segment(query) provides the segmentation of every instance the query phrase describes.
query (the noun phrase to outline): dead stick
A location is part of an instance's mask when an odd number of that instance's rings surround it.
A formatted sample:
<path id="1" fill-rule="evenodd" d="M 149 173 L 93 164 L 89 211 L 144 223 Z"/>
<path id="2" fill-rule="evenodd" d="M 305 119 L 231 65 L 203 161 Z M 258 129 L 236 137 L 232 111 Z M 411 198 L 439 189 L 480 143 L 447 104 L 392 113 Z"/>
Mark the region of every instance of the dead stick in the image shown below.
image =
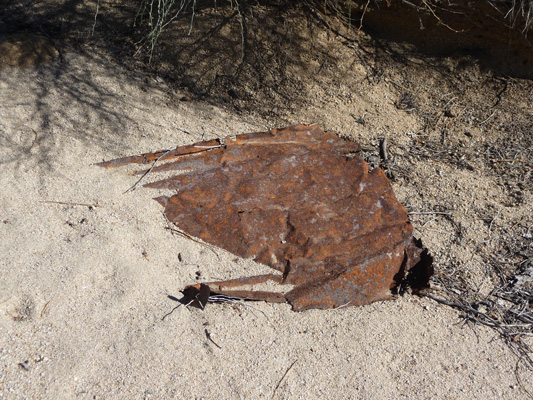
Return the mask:
<path id="1" fill-rule="evenodd" d="M 445 23 L 443 21 L 435 12 L 430 6 L 427 2 L 426 0 L 422 0 L 423 4 L 427 7 L 425 8 L 431 12 L 431 13 L 439 22 L 440 23 L 452 31 L 456 33 L 461 33 L 465 31 L 466 30 L 457 30 L 453 28 Z"/>
<path id="2" fill-rule="evenodd" d="M 507 327 L 512 327 L 512 325 L 503 325 L 485 313 L 476 310 L 469 304 L 463 304 L 455 302 L 451 302 L 433 295 L 427 292 L 426 296 L 430 298 L 439 303 L 444 304 L 449 306 L 474 315 L 474 317 L 467 317 L 474 321 L 490 327 L 497 328 L 501 329 Z M 476 317 L 482 317 L 486 319 L 485 321 Z"/>
<path id="3" fill-rule="evenodd" d="M 142 180 L 142 179 L 152 171 L 158 161 L 165 156 L 171 151 L 169 150 L 168 150 L 160 156 L 154 161 L 149 169 L 135 182 L 133 186 L 132 186 L 127 190 L 122 194 L 124 194 L 130 191 L 135 189 L 135 188 Z"/>
<path id="4" fill-rule="evenodd" d="M 178 308 L 182 305 L 181 303 L 179 304 L 172 309 L 171 311 L 164 315 L 161 319 L 161 321 L 164 321 L 165 318 L 170 315 Z M 186 306 L 187 308 L 187 305 Z"/>
<path id="5" fill-rule="evenodd" d="M 461 308 L 457 303 L 446 300 L 433 295 L 431 293 L 427 293 L 426 296 L 432 299 L 437 302 L 448 306 L 453 307 Z"/>
<path id="6" fill-rule="evenodd" d="M 50 299 L 45 305 L 42 310 L 40 314 L 41 319 L 42 318 L 47 308 L 51 301 Z"/>
<path id="7" fill-rule="evenodd" d="M 56 201 L 40 201 L 40 203 L 57 204 L 63 205 L 80 206 L 93 207 L 97 207 L 99 206 L 98 203 L 93 204 L 81 203 L 70 202 Z"/>
<path id="8" fill-rule="evenodd" d="M 367 11 L 367 9 L 370 3 L 370 0 L 368 0 L 364 8 L 363 12 L 361 16 L 360 23 L 358 30 L 359 31 L 361 31 L 363 24 L 363 20 L 365 15 Z"/>
<path id="9" fill-rule="evenodd" d="M 207 329 L 205 329 L 205 333 L 208 340 L 212 342 L 217 348 L 221 349 L 221 345 L 220 347 L 212 338 L 210 334 Z"/>
<path id="10" fill-rule="evenodd" d="M 271 400 L 275 397 L 276 392 L 287 375 L 288 373 L 292 368 L 298 360 L 297 358 L 288 368 L 278 383 L 274 390 L 272 395 Z"/>

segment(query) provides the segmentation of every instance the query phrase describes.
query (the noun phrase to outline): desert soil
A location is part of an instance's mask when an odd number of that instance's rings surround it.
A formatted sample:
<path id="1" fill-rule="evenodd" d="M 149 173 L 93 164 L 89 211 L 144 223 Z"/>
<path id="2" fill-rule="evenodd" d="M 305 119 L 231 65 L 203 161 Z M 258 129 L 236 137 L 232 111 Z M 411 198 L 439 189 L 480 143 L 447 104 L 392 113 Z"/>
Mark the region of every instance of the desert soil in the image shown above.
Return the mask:
<path id="1" fill-rule="evenodd" d="M 269 272 L 269 268 L 172 234 L 152 191 L 140 188 L 125 193 L 138 179 L 122 170 L 105 170 L 92 164 L 106 159 L 169 148 L 206 139 L 302 123 L 314 123 L 362 144 L 368 162 L 379 163 L 379 138 L 388 138 L 390 162 L 382 166 L 390 173 L 397 198 L 411 212 L 415 233 L 435 257 L 434 296 L 489 296 L 495 287 L 501 286 L 532 264 L 533 200 L 531 171 L 533 90 L 531 81 L 499 75 L 468 55 L 438 58 L 421 55 L 407 45 L 377 43 L 362 31 L 333 32 L 319 20 L 285 13 L 286 26 L 274 17 L 269 33 L 280 42 L 264 49 L 264 58 L 276 65 L 257 69 L 257 58 L 243 67 L 241 79 L 217 79 L 230 69 L 224 56 L 205 73 L 193 57 L 202 58 L 202 48 L 188 55 L 186 66 L 173 51 L 184 50 L 202 34 L 202 21 L 221 11 L 204 10 L 191 37 L 172 32 L 163 37 L 151 69 L 138 67 L 144 60 L 128 63 L 90 37 L 90 24 L 73 42 L 57 40 L 62 57 L 36 67 L 0 69 L 0 399 L 44 398 L 264 399 L 492 399 L 528 399 L 533 391 L 533 371 L 496 330 L 463 318 L 464 313 L 425 297 L 406 294 L 396 300 L 334 310 L 292 311 L 289 305 L 261 303 L 211 304 L 204 310 L 176 306 L 182 288 L 189 284 Z M 239 44 L 235 28 L 219 31 Z M 267 53 L 278 49 L 276 61 Z M 258 9 L 255 19 L 267 18 Z"/>

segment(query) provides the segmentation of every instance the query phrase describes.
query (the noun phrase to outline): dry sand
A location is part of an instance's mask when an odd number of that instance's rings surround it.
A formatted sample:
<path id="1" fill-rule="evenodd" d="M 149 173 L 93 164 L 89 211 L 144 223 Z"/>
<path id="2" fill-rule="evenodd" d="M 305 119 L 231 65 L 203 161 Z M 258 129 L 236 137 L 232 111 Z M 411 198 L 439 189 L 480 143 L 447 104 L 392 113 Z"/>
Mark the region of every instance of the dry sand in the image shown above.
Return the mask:
<path id="1" fill-rule="evenodd" d="M 83 56 L 66 51 L 64 62 L 27 70 L 2 70 L 0 78 L 0 398 L 159 399 L 497 399 L 525 399 L 529 396 L 521 389 L 514 371 L 518 360 L 492 329 L 464 323 L 458 312 L 429 300 L 408 295 L 395 301 L 329 311 L 292 312 L 288 305 L 254 303 L 248 306 L 230 304 L 209 306 L 203 311 L 181 307 L 168 314 L 177 304 L 166 295 L 180 297 L 179 290 L 195 281 L 198 270 L 202 280 L 225 279 L 269 270 L 265 267 L 235 257 L 221 249 L 213 250 L 169 232 L 159 204 L 150 199 L 155 193 L 144 188 L 124 193 L 137 180 L 123 171 L 107 171 L 91 164 L 102 160 L 195 142 L 204 139 L 272 128 L 274 122 L 242 115 L 200 102 L 171 103 L 165 83 L 132 74 L 104 58 Z M 320 122 L 322 127 L 362 139 L 363 126 L 353 124 L 353 119 L 328 116 L 320 104 L 306 113 L 284 116 L 289 122 Z M 521 382 L 532 391 L 533 373 L 519 366 Z M 439 254 L 439 232 L 423 238 Z M 405 134 L 411 124 L 408 118 L 391 133 Z M 367 94 L 368 105 L 383 93 Z M 402 202 L 409 196 L 396 184 Z M 206 338 L 206 328 L 220 349 Z"/>

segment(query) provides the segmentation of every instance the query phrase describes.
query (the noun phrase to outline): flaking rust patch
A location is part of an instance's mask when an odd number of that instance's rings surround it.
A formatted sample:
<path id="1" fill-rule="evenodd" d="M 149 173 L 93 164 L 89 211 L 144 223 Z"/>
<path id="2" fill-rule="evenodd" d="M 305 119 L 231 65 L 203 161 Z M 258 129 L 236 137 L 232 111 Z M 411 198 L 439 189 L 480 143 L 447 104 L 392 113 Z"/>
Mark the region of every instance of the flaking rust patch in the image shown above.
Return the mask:
<path id="1" fill-rule="evenodd" d="M 151 169 L 136 173 L 151 179 L 159 172 L 177 170 L 186 171 L 173 177 L 148 183 L 144 187 L 177 191 L 174 196 L 162 196 L 155 198 L 165 209 L 166 216 L 186 234 L 227 250 L 237 255 L 269 266 L 278 272 L 265 275 L 188 286 L 185 290 L 194 300 L 207 284 L 211 293 L 236 298 L 290 303 L 294 310 L 324 309 L 350 305 L 360 305 L 393 298 L 402 285 L 409 284 L 415 291 L 428 287 L 433 270 L 431 257 L 421 243 L 412 236 L 413 229 L 405 209 L 396 199 L 389 181 L 381 169 L 377 168 L 369 172 L 366 162 L 358 157 L 359 145 L 322 130 L 316 125 L 298 125 L 282 129 L 231 136 L 167 150 L 103 162 L 97 165 L 109 168 L 135 163 L 152 163 Z M 277 283 L 295 285 L 289 292 L 269 292 L 235 288 L 253 286 L 270 280 Z"/>

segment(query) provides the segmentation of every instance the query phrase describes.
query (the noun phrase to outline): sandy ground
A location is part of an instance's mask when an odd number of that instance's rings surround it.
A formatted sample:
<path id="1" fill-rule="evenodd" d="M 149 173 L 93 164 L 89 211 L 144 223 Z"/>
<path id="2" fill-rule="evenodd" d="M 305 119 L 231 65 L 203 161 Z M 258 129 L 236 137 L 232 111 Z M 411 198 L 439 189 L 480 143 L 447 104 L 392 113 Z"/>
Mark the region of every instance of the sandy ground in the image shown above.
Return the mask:
<path id="1" fill-rule="evenodd" d="M 105 159 L 172 147 L 219 136 L 273 128 L 273 121 L 239 115 L 201 102 L 170 102 L 166 85 L 124 70 L 104 58 L 83 56 L 65 51 L 65 62 L 26 70 L 0 72 L 0 399 L 44 398 L 265 399 L 496 399 L 528 399 L 515 374 L 517 358 L 491 329 L 463 323 L 458 312 L 429 300 L 407 295 L 399 300 L 331 311 L 292 312 L 289 306 L 263 303 L 212 305 L 203 311 L 181 307 L 168 314 L 178 304 L 166 296 L 180 297 L 179 290 L 195 281 L 198 270 L 205 281 L 250 275 L 269 269 L 220 250 L 214 252 L 190 240 L 172 235 L 151 191 L 141 189 L 124 193 L 137 180 L 123 171 L 107 171 L 91 164 Z M 285 116 L 291 122 L 320 122 L 324 128 L 345 133 L 354 120 L 329 117 L 317 109 L 306 114 Z M 518 368 L 521 383 L 531 386 L 533 374 L 525 368 Z M 426 243 L 438 253 L 438 240 L 428 237 Z M 395 127 L 399 131 L 409 130 L 409 119 Z M 408 196 L 396 185 L 401 201 Z M 205 329 L 220 348 L 206 338 Z M 361 126 L 350 132 L 356 138 Z"/>

